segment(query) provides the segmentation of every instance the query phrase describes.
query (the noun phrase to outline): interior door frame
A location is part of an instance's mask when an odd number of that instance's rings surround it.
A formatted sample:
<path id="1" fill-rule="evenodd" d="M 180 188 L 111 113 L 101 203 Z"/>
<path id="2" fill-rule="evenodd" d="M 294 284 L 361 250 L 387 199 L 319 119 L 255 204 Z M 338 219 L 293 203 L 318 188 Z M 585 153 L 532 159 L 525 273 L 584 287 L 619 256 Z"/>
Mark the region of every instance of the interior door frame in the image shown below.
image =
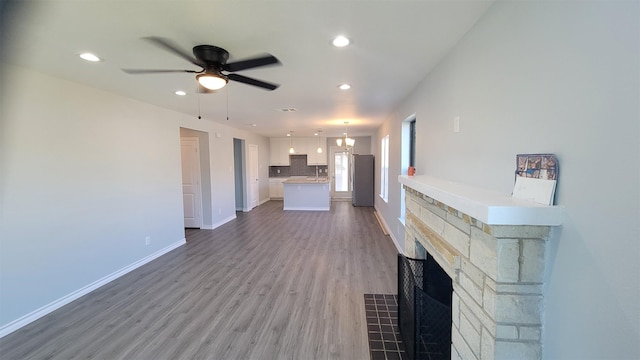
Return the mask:
<path id="1" fill-rule="evenodd" d="M 330 191 L 332 199 L 339 199 L 350 200 L 352 197 L 352 152 L 353 148 L 348 148 L 337 146 L 330 146 L 329 157 L 329 177 L 331 182 Z M 348 191 L 341 191 L 339 192 L 335 191 L 335 175 L 334 171 L 335 163 L 335 153 L 347 152 L 348 156 Z"/>

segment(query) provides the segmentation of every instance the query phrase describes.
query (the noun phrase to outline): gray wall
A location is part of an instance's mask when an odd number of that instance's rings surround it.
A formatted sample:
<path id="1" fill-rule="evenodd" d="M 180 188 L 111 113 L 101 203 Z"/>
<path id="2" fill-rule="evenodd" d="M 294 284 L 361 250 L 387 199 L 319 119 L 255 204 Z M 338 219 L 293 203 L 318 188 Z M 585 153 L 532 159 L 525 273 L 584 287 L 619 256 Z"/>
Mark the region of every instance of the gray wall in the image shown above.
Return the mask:
<path id="1" fill-rule="evenodd" d="M 382 126 L 373 142 L 377 155 L 380 137 L 390 133 L 391 153 L 390 179 L 396 179 L 400 171 L 401 121 L 415 113 L 417 117 L 417 174 L 426 174 L 494 190 L 509 194 L 512 189 L 516 153 L 550 152 L 559 155 L 560 173 L 556 203 L 567 208 L 560 238 L 550 244 L 544 327 L 544 357 L 548 359 L 640 359 L 640 146 L 640 71 L 639 2 L 496 2 L 490 9 Z M 397 240 L 404 241 L 404 234 L 397 219 L 400 215 L 400 187 L 392 184 L 389 204 L 376 197 L 376 204 Z M 460 116 L 460 133 L 453 133 L 454 116 Z"/>

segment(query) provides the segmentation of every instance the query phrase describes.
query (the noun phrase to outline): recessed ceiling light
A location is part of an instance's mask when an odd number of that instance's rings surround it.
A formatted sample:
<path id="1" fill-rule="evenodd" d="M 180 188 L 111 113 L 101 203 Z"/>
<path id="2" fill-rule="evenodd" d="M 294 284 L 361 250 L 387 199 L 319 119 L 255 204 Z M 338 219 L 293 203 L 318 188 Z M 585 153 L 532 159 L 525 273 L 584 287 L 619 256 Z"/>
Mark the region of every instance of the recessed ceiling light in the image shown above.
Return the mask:
<path id="1" fill-rule="evenodd" d="M 97 62 L 101 61 L 101 59 L 95 55 L 91 53 L 83 53 L 79 55 L 81 58 L 87 61 L 93 62 Z"/>
<path id="2" fill-rule="evenodd" d="M 351 88 L 351 85 L 344 83 L 346 84 L 342 84 L 337 87 L 342 90 L 347 90 Z"/>
<path id="3" fill-rule="evenodd" d="M 181 96 L 185 96 L 186 94 L 186 92 L 182 90 L 179 90 L 175 91 L 175 94 Z"/>
<path id="4" fill-rule="evenodd" d="M 350 40 L 344 36 L 340 35 L 333 39 L 333 45 L 337 47 L 342 47 L 347 46 L 350 42 Z"/>

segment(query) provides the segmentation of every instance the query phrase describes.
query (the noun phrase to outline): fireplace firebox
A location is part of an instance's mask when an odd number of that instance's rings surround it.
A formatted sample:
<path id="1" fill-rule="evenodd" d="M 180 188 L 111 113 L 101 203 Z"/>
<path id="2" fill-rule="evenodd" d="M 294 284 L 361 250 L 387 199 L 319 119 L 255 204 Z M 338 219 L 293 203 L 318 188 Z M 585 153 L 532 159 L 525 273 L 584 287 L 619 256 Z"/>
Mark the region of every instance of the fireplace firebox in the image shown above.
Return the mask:
<path id="1" fill-rule="evenodd" d="M 412 259 L 398 253 L 398 321 L 399 327 L 407 353 L 412 360 L 430 360 L 451 359 L 451 354 L 452 294 L 453 290 L 451 278 L 427 252 L 425 259 Z"/>

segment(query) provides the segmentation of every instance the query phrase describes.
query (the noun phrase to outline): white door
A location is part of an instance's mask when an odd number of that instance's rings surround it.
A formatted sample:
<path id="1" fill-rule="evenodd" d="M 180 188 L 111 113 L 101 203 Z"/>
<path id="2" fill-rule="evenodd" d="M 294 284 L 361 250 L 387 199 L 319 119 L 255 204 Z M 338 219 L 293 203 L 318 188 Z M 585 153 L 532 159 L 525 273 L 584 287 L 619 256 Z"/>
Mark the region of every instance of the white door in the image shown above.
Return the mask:
<path id="1" fill-rule="evenodd" d="M 248 147 L 248 179 L 249 183 L 248 190 L 249 194 L 248 199 L 248 204 L 249 210 L 257 206 L 259 202 L 259 171 L 258 150 L 258 146 L 254 144 L 249 144 Z"/>
<path id="2" fill-rule="evenodd" d="M 350 199 L 352 195 L 351 193 L 352 189 L 351 180 L 351 165 L 350 161 L 351 157 L 351 149 L 347 149 L 340 147 L 332 146 L 330 152 L 330 167 L 329 165 L 331 181 L 331 198 L 345 198 Z"/>
<path id="3" fill-rule="evenodd" d="M 201 186 L 200 181 L 201 177 L 200 172 L 200 165 L 198 147 L 199 149 L 199 142 L 197 137 L 182 137 L 181 142 L 182 181 L 183 194 L 184 224 L 185 228 L 201 228 L 202 224 L 202 211 Z"/>

